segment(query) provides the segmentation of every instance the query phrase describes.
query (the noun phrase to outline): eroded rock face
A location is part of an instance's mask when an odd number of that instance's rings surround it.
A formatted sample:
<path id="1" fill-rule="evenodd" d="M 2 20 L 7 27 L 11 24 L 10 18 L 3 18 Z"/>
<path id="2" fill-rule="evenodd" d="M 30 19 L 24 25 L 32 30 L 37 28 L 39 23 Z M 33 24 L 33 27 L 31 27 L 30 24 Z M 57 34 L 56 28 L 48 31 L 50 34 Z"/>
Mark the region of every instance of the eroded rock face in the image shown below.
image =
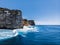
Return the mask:
<path id="1" fill-rule="evenodd" d="M 20 10 L 12 10 L 5 8 L 0 8 L 0 30 L 1 28 L 4 29 L 13 29 L 18 28 L 16 29 L 21 28 L 23 28 L 23 26 L 35 25 L 35 24 L 34 20 L 32 20 L 22 19 L 22 11 Z"/>
<path id="2" fill-rule="evenodd" d="M 34 24 L 35 26 L 35 24 L 34 20 L 29 20 L 29 22 L 28 20 L 29 24 L 33 26 Z"/>
<path id="3" fill-rule="evenodd" d="M 30 25 L 27 19 L 23 19 L 23 26 L 29 26 Z"/>
<path id="4" fill-rule="evenodd" d="M 31 20 L 23 19 L 23 25 L 26 26 L 33 25 L 31 26 L 35 25 L 35 24 L 34 20 Z"/>
<path id="5" fill-rule="evenodd" d="M 12 10 L 5 8 L 0 8 L 0 28 L 22 28 L 23 27 L 22 20 L 22 14 L 21 10 Z"/>

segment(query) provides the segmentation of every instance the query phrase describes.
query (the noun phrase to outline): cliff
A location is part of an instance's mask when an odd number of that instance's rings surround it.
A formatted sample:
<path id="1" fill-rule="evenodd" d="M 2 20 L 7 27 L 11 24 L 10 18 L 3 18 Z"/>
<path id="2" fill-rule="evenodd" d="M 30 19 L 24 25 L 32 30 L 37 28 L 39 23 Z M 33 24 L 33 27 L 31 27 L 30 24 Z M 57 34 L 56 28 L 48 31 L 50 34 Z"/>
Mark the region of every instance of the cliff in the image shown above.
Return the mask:
<path id="1" fill-rule="evenodd" d="M 28 26 L 29 25 L 34 26 L 35 24 L 34 20 L 31 20 L 23 19 L 23 25 Z"/>
<path id="2" fill-rule="evenodd" d="M 35 25 L 35 24 L 34 20 L 28 20 L 29 24 L 33 26 Z"/>
<path id="3" fill-rule="evenodd" d="M 13 10 L 5 8 L 0 8 L 0 28 L 7 29 L 13 29 L 17 28 L 15 29 L 22 28 L 23 28 L 24 24 L 26 26 L 31 25 L 35 25 L 35 24 L 34 20 L 30 20 L 24 19 L 22 17 L 22 11 L 20 10 Z"/>
<path id="4" fill-rule="evenodd" d="M 22 22 L 22 14 L 21 10 L 12 10 L 5 8 L 0 8 L 0 28 L 11 28 L 9 29 L 18 28 L 22 28 L 23 27 Z"/>

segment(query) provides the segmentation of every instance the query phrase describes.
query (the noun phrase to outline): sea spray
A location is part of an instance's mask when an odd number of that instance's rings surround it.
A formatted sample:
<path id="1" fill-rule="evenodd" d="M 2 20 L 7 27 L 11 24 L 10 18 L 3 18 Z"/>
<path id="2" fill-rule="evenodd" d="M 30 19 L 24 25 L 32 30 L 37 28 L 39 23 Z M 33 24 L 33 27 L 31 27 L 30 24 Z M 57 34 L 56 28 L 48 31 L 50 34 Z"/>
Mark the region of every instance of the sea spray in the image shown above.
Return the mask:
<path id="1" fill-rule="evenodd" d="M 13 30 L 5 29 L 0 29 L 0 40 L 5 39 L 11 38 L 17 36 L 18 35 L 17 32 L 13 32 Z"/>
<path id="2" fill-rule="evenodd" d="M 15 32 L 24 37 L 26 37 L 27 33 L 32 32 L 39 32 L 38 29 L 38 27 L 32 26 L 24 26 L 23 29 L 14 29 L 13 33 L 14 32 Z"/>

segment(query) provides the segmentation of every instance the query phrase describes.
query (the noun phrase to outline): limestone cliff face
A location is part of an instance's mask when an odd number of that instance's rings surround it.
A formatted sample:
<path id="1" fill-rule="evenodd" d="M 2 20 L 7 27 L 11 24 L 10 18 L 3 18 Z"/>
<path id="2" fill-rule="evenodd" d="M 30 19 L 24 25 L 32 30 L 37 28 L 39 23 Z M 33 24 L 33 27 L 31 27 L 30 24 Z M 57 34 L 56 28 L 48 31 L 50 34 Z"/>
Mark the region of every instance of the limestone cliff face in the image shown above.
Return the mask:
<path id="1" fill-rule="evenodd" d="M 22 17 L 22 11 L 20 10 L 12 10 L 5 8 L 0 8 L 0 28 L 2 28 L 7 29 L 5 28 L 10 29 L 19 28 L 23 28 L 24 24 L 26 26 L 32 25 L 36 25 L 35 24 L 34 20 L 30 20 L 24 19 Z"/>
<path id="2" fill-rule="evenodd" d="M 0 28 L 4 28 L 2 27 L 7 28 L 19 28 L 23 27 L 22 20 L 22 14 L 21 10 L 12 10 L 5 8 L 0 8 Z"/>

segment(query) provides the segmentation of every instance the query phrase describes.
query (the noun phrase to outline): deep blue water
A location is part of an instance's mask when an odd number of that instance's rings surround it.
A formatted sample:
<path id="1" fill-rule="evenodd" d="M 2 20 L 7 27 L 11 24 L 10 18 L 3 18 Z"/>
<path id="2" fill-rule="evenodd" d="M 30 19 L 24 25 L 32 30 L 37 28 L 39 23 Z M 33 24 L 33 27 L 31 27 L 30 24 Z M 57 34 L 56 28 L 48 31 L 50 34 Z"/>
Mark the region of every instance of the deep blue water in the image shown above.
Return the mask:
<path id="1" fill-rule="evenodd" d="M 15 37 L 11 37 L 11 38 L 3 39 L 3 40 L 0 40 L 0 45 L 60 45 L 60 25 L 38 25 L 34 27 L 37 27 L 37 29 L 39 32 L 28 32 L 26 34 L 24 34 L 24 36 L 22 36 L 24 32 L 21 33 L 21 32 L 18 32 L 19 34 L 16 36 Z M 24 37 L 25 36 L 25 37 Z"/>

